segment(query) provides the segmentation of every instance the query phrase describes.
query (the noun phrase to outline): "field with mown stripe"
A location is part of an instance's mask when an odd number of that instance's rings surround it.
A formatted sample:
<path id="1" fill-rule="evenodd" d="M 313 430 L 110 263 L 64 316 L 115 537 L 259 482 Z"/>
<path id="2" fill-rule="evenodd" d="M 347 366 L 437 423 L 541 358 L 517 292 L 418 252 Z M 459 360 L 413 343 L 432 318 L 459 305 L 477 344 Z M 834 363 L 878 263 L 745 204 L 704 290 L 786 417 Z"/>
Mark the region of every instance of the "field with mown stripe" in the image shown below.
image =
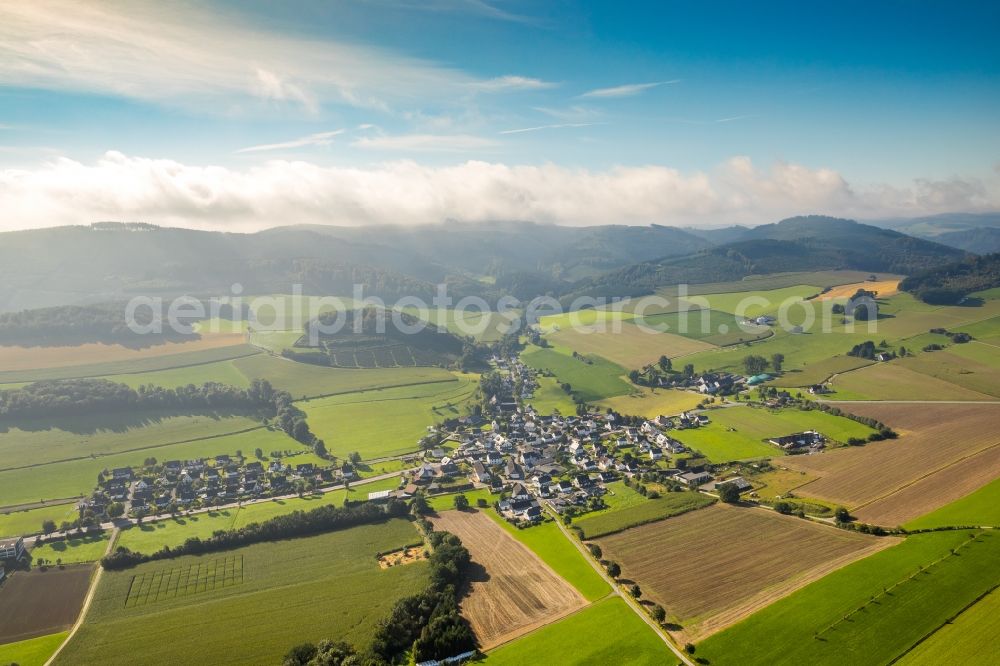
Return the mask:
<path id="1" fill-rule="evenodd" d="M 553 373 L 560 382 L 570 384 L 574 393 L 586 401 L 595 401 L 615 396 L 631 393 L 631 385 L 622 377 L 627 373 L 624 368 L 601 357 L 592 355 L 574 358 L 569 350 L 550 348 L 529 347 L 522 355 L 523 361 L 531 367 Z"/>

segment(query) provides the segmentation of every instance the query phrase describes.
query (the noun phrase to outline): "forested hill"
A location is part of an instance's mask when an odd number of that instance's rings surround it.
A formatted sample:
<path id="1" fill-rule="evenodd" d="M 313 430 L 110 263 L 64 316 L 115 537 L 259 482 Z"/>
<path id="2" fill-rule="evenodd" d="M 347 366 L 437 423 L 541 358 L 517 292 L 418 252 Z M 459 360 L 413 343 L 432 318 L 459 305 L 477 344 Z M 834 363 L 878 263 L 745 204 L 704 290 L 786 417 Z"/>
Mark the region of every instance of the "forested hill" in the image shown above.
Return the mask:
<path id="1" fill-rule="evenodd" d="M 911 274 L 962 260 L 967 255 L 960 250 L 893 231 L 838 218 L 811 216 L 791 218 L 777 223 L 740 231 L 729 228 L 726 235 L 738 239 L 689 256 L 642 263 L 577 283 L 569 295 L 632 296 L 647 293 L 660 285 L 738 280 L 750 275 L 782 272 L 845 269 Z"/>
<path id="2" fill-rule="evenodd" d="M 105 223 L 0 234 L 0 313 L 53 306 L 127 301 L 134 294 L 171 296 L 185 294 L 203 297 L 227 295 L 237 282 L 245 294 L 289 293 L 293 284 L 303 285 L 304 293 L 349 296 L 355 284 L 363 285 L 366 295 L 392 300 L 408 294 L 430 300 L 439 283 L 447 283 L 453 299 L 475 294 L 492 302 L 508 293 L 524 300 L 543 294 L 562 295 L 591 291 L 596 294 L 633 295 L 663 284 L 737 279 L 752 273 L 844 268 L 909 274 L 964 259 L 964 252 L 894 231 L 832 218 L 802 217 L 750 229 L 735 227 L 719 232 L 693 232 L 664 226 L 562 227 L 521 222 L 363 227 L 284 227 L 251 234 L 226 233 Z"/>
<path id="3" fill-rule="evenodd" d="M 1000 252 L 960 262 L 954 263 L 915 275 L 904 280 L 900 286 L 902 290 L 912 293 L 920 299 L 933 304 L 948 304 L 959 303 L 972 292 L 1000 287 Z"/>

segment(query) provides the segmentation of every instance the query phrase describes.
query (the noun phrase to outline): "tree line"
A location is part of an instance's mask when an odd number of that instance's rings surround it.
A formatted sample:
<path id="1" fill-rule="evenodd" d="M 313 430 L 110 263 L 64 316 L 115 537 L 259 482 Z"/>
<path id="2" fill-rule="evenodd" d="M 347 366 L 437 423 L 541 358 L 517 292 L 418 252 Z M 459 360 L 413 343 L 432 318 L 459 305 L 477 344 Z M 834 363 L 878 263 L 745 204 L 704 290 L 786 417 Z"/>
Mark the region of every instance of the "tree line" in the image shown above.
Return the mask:
<path id="1" fill-rule="evenodd" d="M 257 543 L 313 535 L 347 528 L 359 525 L 381 522 L 393 517 L 401 517 L 407 514 L 406 504 L 397 500 L 392 500 L 384 506 L 369 502 L 341 507 L 327 505 L 307 511 L 297 511 L 258 523 L 252 523 L 241 528 L 215 531 L 209 538 L 190 537 L 182 545 L 174 547 L 166 546 L 150 554 L 136 552 L 120 545 L 113 553 L 102 558 L 101 565 L 108 570 L 120 570 L 132 567 L 146 562 L 227 550 Z"/>

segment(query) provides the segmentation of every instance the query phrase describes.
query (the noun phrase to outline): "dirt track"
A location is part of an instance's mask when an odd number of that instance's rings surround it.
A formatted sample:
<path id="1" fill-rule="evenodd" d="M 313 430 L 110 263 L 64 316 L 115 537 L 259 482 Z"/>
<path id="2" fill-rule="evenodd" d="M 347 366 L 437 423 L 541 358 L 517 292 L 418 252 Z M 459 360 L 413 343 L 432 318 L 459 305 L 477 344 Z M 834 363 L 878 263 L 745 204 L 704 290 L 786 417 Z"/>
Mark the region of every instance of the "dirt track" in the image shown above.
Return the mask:
<path id="1" fill-rule="evenodd" d="M 485 650 L 515 638 L 584 606 L 587 602 L 580 594 L 536 556 L 484 513 L 476 511 L 446 511 L 433 520 L 435 528 L 455 533 L 470 551 L 474 565 L 479 565 L 483 570 L 474 571 L 470 588 L 460 604 L 463 613 L 470 623 L 480 643 L 480 647 Z"/>

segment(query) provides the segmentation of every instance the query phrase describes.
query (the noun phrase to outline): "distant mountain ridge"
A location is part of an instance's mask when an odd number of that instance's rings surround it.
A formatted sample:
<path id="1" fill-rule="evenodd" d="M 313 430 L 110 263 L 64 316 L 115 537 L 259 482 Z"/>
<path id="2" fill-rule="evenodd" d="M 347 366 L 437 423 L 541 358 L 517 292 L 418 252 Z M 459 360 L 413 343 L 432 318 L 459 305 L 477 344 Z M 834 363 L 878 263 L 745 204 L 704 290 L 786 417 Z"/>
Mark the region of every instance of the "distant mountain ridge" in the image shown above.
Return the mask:
<path id="1" fill-rule="evenodd" d="M 838 218 L 811 216 L 791 218 L 775 224 L 698 233 L 665 226 L 634 227 L 617 225 L 578 228 L 520 222 L 481 224 L 456 223 L 415 227 L 394 226 L 344 227 L 289 226 L 248 234 L 105 223 L 0 234 L 0 312 L 57 305 L 120 301 L 134 295 L 228 295 L 233 284 L 241 284 L 243 294 L 287 293 L 293 284 L 303 284 L 304 293 L 350 295 L 353 284 L 363 284 L 366 294 L 389 300 L 412 294 L 430 301 L 439 283 L 446 283 L 453 298 L 476 294 L 490 301 L 508 293 L 524 299 L 546 294 L 561 296 L 574 293 L 633 295 L 667 284 L 731 280 L 758 273 L 846 268 L 910 274 L 963 259 L 963 251 L 893 231 Z"/>

